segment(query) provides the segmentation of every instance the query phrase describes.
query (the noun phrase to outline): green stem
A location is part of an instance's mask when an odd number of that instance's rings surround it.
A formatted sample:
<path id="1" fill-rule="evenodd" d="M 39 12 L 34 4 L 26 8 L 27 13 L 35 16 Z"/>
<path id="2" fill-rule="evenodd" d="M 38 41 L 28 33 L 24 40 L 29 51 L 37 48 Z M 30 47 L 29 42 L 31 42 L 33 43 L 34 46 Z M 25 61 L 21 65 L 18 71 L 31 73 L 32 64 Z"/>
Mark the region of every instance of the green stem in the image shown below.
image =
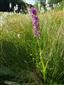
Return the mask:
<path id="1" fill-rule="evenodd" d="M 42 66 L 42 71 L 41 71 L 43 75 L 44 83 L 46 82 L 46 74 L 47 62 L 45 66 L 44 60 L 42 56 L 42 52 L 39 41 L 38 39 L 37 42 L 39 50 L 40 61 Z"/>

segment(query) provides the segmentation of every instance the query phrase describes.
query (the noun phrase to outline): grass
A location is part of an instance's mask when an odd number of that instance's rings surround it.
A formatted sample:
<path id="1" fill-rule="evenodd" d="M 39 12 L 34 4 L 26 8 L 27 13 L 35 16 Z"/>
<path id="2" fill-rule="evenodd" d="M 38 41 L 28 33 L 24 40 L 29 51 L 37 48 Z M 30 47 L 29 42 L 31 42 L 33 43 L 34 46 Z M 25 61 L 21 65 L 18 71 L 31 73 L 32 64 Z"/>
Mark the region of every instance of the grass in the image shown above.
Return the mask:
<path id="1" fill-rule="evenodd" d="M 34 38 L 32 31 L 32 24 L 30 15 L 26 14 L 27 15 L 22 14 L 10 13 L 0 13 L 0 76 L 3 76 L 1 75 L 5 76 L 5 78 L 3 77 L 3 81 L 6 80 L 8 80 L 22 84 L 23 83 L 33 83 L 33 82 L 38 84 L 39 83 L 41 84 L 46 83 L 48 85 L 54 84 L 55 85 L 64 85 L 64 52 L 64 18 L 64 14 L 63 10 L 55 11 L 54 10 L 43 14 L 39 14 L 40 26 L 41 33 L 41 37 L 39 41 L 39 47 L 40 45 L 42 59 L 40 61 L 39 48 L 37 43 L 37 39 Z M 44 70 L 45 68 L 42 67 L 42 63 L 44 59 L 44 66 L 46 66 L 47 61 L 48 63 L 45 71 Z M 44 74 L 45 76 L 45 83 L 44 80 Z"/>

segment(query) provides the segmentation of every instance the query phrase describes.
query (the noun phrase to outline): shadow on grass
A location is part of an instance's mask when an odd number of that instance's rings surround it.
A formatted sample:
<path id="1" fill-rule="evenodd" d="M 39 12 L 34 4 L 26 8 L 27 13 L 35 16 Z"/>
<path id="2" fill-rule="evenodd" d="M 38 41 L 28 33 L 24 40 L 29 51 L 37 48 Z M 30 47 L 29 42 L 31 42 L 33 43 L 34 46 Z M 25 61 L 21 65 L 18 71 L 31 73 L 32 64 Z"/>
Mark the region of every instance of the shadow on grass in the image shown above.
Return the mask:
<path id="1" fill-rule="evenodd" d="M 13 42 L 11 41 L 4 40 L 0 41 L 0 68 L 1 66 L 0 73 L 0 85 L 4 85 L 4 81 L 7 81 L 5 80 L 10 81 L 21 83 L 30 83 L 34 82 L 35 83 L 34 75 L 32 71 L 33 68 L 35 67 L 33 61 L 32 63 L 32 58 L 29 54 L 31 53 L 28 52 L 28 48 L 26 51 L 25 45 L 22 45 L 16 44 Z"/>

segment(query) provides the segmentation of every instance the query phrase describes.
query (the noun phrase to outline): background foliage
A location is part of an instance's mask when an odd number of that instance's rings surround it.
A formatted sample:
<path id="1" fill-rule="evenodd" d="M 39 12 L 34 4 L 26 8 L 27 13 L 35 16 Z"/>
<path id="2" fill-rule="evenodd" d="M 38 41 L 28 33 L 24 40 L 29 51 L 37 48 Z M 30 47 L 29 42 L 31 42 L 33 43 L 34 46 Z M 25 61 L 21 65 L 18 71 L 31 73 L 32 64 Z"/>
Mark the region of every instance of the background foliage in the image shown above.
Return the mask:
<path id="1" fill-rule="evenodd" d="M 37 85 L 43 83 L 45 83 L 43 79 L 42 70 L 43 70 L 42 68 L 41 61 L 43 60 L 40 61 L 38 48 L 37 41 L 33 36 L 32 29 L 32 25 L 31 18 L 28 14 L 24 15 L 25 14 L 4 13 L 0 13 L 0 83 L 1 83 L 0 85 L 2 85 L 2 82 L 3 84 L 5 80 L 8 80 L 19 83 L 21 85 L 22 83 L 26 84 L 30 83 L 29 84 L 35 85 L 37 82 Z M 45 65 L 48 60 L 48 63 L 46 71 L 46 84 L 50 85 L 52 84 L 57 85 L 61 84 L 60 85 L 64 84 L 64 51 L 64 16 L 64 11 L 62 10 L 52 10 L 52 11 L 44 13 L 45 14 L 39 14 L 40 25 L 41 35 L 40 42 L 39 44 L 42 50 L 42 57 L 44 60 Z"/>

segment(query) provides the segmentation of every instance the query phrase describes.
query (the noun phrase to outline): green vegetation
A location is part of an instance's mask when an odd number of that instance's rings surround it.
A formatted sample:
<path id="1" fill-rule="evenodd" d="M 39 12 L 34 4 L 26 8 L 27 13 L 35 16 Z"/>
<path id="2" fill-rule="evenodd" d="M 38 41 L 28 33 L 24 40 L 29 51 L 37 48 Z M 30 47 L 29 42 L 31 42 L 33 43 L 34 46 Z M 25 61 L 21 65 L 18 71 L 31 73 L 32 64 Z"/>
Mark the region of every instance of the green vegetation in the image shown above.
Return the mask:
<path id="1" fill-rule="evenodd" d="M 56 11 L 52 10 L 54 11 L 47 12 L 44 14 L 39 14 L 40 23 L 41 37 L 39 40 L 39 44 L 38 45 L 37 40 L 38 39 L 34 38 L 32 31 L 32 26 L 31 19 L 30 15 L 26 14 L 27 15 L 22 14 L 6 13 L 0 13 L 0 83 L 1 83 L 0 85 L 2 85 L 3 81 L 11 81 L 19 83 L 21 85 L 36 85 L 36 83 L 41 85 L 64 85 L 64 51 L 64 19 L 63 10 L 61 11 Z M 44 62 L 45 67 L 43 69 L 42 62 Z M 41 51 L 41 56 L 42 58 L 40 60 L 40 53 Z M 46 65 L 47 62 L 47 67 Z M 46 66 L 46 70 L 45 68 Z"/>

